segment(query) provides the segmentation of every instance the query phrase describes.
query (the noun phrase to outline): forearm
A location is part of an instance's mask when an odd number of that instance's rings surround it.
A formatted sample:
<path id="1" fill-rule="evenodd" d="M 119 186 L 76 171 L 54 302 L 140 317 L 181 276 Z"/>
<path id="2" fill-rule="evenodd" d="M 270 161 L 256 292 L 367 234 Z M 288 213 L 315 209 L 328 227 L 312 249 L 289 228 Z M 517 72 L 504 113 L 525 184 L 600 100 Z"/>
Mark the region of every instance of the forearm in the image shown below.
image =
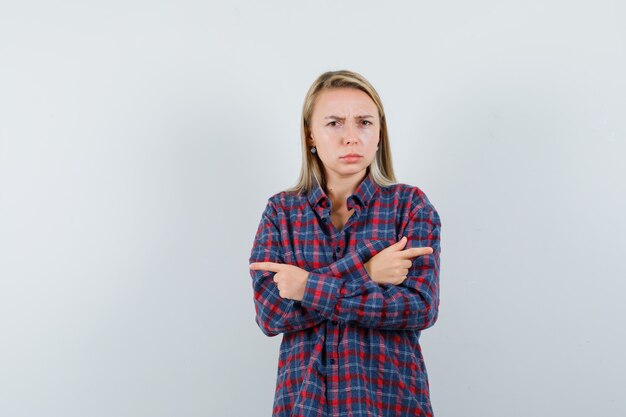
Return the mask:
<path id="1" fill-rule="evenodd" d="M 280 297 L 278 289 L 271 279 L 273 274 L 256 271 L 254 279 L 254 293 L 256 317 L 256 321 L 263 333 L 269 336 L 274 336 L 280 333 L 302 330 L 313 327 L 326 320 L 320 313 L 314 310 L 303 307 L 300 302 Z"/>
<path id="2" fill-rule="evenodd" d="M 399 285 L 379 285 L 372 280 L 364 266 L 365 262 L 387 246 L 385 241 L 368 241 L 359 252 L 348 255 L 329 267 L 310 272 L 302 304 L 306 308 L 315 310 L 328 319 L 355 323 L 362 326 L 389 329 L 424 329 L 433 325 L 437 319 L 439 302 L 439 263 L 440 247 L 439 243 L 440 225 L 439 216 L 431 205 L 422 211 L 418 210 L 413 214 L 403 234 L 409 237 L 407 247 L 433 247 L 433 253 L 415 258 L 405 281 Z"/>
<path id="3" fill-rule="evenodd" d="M 277 285 L 274 281 L 274 272 L 268 271 L 256 270 L 252 272 L 256 313 L 256 321 L 266 335 L 271 336 L 281 333 L 306 329 L 323 322 L 326 318 L 317 311 L 303 306 L 301 302 L 282 297 Z M 358 259 L 349 259 L 355 255 L 351 254 L 339 261 L 324 268 L 319 269 L 320 272 L 331 272 L 338 276 L 347 273 Z M 284 265 L 282 254 L 264 250 L 262 258 L 253 255 L 250 259 L 250 263 L 258 263 L 267 262 L 267 259 L 273 259 Z"/>
<path id="4" fill-rule="evenodd" d="M 329 274 L 310 273 L 302 305 L 307 308 L 314 310 L 327 319 L 352 323 L 365 327 L 388 329 L 424 329 L 433 325 L 437 318 L 438 310 L 438 278 L 432 269 L 420 276 L 409 276 L 401 285 L 379 285 L 369 278 L 361 278 L 363 271 L 354 272 L 346 277 L 340 278 Z"/>

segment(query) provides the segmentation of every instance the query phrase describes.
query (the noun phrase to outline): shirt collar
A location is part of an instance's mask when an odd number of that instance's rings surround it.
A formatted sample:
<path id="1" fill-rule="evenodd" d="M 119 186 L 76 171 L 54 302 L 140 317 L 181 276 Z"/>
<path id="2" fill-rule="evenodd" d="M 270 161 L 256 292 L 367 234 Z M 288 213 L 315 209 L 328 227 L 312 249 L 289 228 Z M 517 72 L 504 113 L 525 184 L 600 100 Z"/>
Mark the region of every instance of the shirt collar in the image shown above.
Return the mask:
<path id="1" fill-rule="evenodd" d="M 362 207 L 367 207 L 370 203 L 375 195 L 379 190 L 380 186 L 371 178 L 371 173 L 368 173 L 358 186 L 354 193 L 347 198 L 347 208 L 350 209 L 356 204 L 358 204 Z M 310 203 L 311 207 L 315 209 L 317 205 L 325 208 L 330 206 L 330 200 L 320 185 L 315 181 L 311 189 L 308 194 L 308 199 Z"/>

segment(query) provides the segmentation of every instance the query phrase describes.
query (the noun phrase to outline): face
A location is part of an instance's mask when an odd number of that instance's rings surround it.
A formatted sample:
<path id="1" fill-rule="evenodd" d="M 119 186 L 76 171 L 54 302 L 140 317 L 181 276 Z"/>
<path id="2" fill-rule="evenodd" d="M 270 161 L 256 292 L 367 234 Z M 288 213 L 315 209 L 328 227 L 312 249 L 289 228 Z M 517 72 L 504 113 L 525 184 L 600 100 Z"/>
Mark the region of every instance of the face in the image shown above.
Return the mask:
<path id="1" fill-rule="evenodd" d="M 373 100 L 363 91 L 353 88 L 336 88 L 323 90 L 318 96 L 313 110 L 310 124 L 311 134 L 308 145 L 316 147 L 317 153 L 323 164 L 326 172 L 326 178 L 341 178 L 359 174 L 371 164 L 375 157 L 380 135 L 380 121 L 377 107 Z M 345 157 L 355 153 L 357 157 Z"/>

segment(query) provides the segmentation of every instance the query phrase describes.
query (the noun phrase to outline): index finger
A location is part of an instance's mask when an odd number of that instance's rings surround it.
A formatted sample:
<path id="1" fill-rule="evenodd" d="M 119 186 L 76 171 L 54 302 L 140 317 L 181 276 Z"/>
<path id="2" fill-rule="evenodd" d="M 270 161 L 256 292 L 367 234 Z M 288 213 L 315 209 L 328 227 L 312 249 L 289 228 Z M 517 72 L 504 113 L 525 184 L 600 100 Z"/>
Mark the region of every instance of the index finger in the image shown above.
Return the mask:
<path id="1" fill-rule="evenodd" d="M 433 253 L 433 248 L 429 247 L 414 247 L 416 248 L 411 248 L 400 251 L 400 256 L 405 258 L 418 257 L 416 256 L 428 255 Z"/>
<path id="2" fill-rule="evenodd" d="M 254 262 L 249 265 L 250 269 L 255 270 L 263 270 L 275 272 L 279 272 L 282 266 L 282 264 L 273 262 Z"/>

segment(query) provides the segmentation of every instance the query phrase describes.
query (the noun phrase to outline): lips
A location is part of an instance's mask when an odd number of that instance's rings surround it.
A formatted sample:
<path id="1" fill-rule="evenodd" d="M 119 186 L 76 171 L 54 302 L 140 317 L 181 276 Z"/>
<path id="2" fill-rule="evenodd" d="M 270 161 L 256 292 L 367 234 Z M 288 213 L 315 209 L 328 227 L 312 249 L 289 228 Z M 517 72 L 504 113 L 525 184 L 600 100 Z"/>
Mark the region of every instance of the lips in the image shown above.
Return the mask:
<path id="1" fill-rule="evenodd" d="M 361 155 L 352 153 L 350 154 L 344 155 L 339 158 L 342 158 L 357 157 L 361 157 Z"/>

